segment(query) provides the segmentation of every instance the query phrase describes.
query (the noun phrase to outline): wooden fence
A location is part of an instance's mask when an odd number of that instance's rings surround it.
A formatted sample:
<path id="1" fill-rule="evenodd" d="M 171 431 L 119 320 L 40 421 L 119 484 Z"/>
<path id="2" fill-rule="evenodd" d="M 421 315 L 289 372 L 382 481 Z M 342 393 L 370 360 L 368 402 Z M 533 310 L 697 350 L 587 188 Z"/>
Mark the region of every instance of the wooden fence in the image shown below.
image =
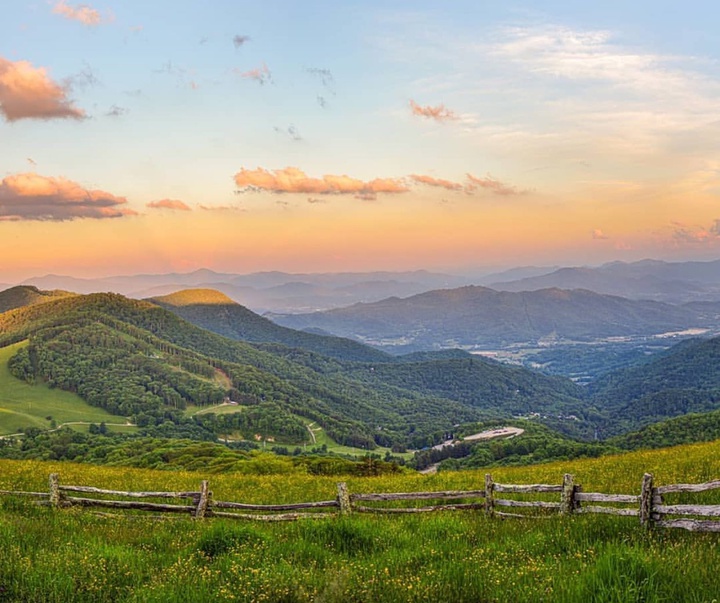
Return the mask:
<path id="1" fill-rule="evenodd" d="M 393 514 L 480 509 L 489 517 L 546 517 L 551 514 L 599 513 L 637 517 L 642 525 L 698 531 L 720 532 L 720 520 L 706 519 L 720 516 L 720 504 L 665 504 L 664 496 L 705 492 L 720 489 L 720 480 L 699 484 L 679 484 L 655 487 L 652 474 L 644 474 L 638 495 L 626 494 L 584 493 L 571 474 L 565 474 L 561 485 L 539 484 L 516 485 L 495 483 L 488 473 L 482 490 L 390 493 L 350 493 L 345 483 L 338 483 L 337 496 L 333 500 L 284 504 L 254 504 L 214 500 L 207 480 L 202 481 L 198 491 L 184 492 L 130 492 L 61 484 L 57 472 L 49 476 L 49 492 L 0 491 L 4 495 L 28 496 L 40 499 L 40 503 L 57 508 L 76 506 L 188 514 L 195 518 L 214 517 L 267 521 L 282 521 L 302 519 L 319 519 L 356 512 Z M 444 502 L 428 506 L 414 506 L 418 501 Z M 378 503 L 392 503 L 396 506 L 378 506 Z M 109 496 L 133 500 L 113 500 Z M 545 496 L 545 500 L 539 500 L 537 495 Z M 556 500 L 546 500 L 554 494 Z M 170 502 L 156 502 L 159 498 Z M 498 510 L 509 508 L 515 512 Z"/>

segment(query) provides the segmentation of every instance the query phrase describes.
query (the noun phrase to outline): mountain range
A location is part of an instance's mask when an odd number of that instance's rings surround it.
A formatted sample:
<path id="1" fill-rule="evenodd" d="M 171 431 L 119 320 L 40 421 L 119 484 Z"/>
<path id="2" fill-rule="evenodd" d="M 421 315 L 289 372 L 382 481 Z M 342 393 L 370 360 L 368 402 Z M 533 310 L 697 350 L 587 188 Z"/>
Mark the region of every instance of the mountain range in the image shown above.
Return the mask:
<path id="1" fill-rule="evenodd" d="M 509 366 L 457 350 L 392 356 L 348 340 L 299 332 L 277 326 L 215 291 L 191 290 L 152 301 L 132 300 L 116 294 L 48 295 L 30 288 L 0 292 L 0 299 L 26 299 L 26 304 L 0 313 L 0 348 L 12 343 L 20 346 L 9 365 L 13 375 L 29 382 L 40 380 L 54 387 L 74 392 L 90 403 L 165 433 L 242 433 L 246 438 L 259 433 L 297 442 L 307 437 L 307 424 L 319 424 L 336 442 L 368 448 L 378 445 L 419 447 L 433 444 L 456 425 L 488 418 L 532 417 L 567 433 L 578 435 L 613 435 L 687 413 L 710 412 L 720 408 L 720 338 L 684 341 L 659 354 L 607 374 L 583 388 L 566 378 L 543 375 L 518 366 Z M 229 399 L 236 405 L 228 414 L 187 415 L 183 409 L 209 406 Z M 515 295 L 476 288 L 465 288 L 440 295 L 448 311 L 455 296 L 470 292 L 486 295 Z M 572 292 L 551 291 L 550 299 L 572 300 Z M 587 294 L 583 291 L 579 305 L 591 314 Z M 234 340 L 210 331 L 227 331 Z"/>
<path id="2" fill-rule="evenodd" d="M 313 274 L 275 272 L 260 272 L 249 274 L 224 273 L 203 269 L 188 273 L 151 274 L 85 279 L 54 275 L 30 278 L 19 284 L 35 286 L 43 290 L 61 289 L 78 293 L 114 292 L 138 299 L 161 296 L 190 288 L 214 289 L 222 292 L 235 301 L 259 313 L 303 313 L 377 301 L 391 297 L 407 297 L 432 290 L 454 288 L 470 285 L 483 285 L 497 290 L 518 292 L 550 288 L 581 289 L 638 300 L 652 300 L 673 303 L 696 301 L 717 301 L 720 297 L 720 260 L 704 262 L 664 262 L 653 259 L 630 263 L 616 262 L 596 267 L 521 267 L 489 274 L 467 273 L 450 274 L 424 271 L 337 273 Z"/>
<path id="3" fill-rule="evenodd" d="M 548 288 L 577 289 L 587 289 L 595 292 L 635 299 L 644 299 L 676 303 L 692 301 L 716 301 L 720 296 L 720 260 L 705 262 L 687 262 L 671 263 L 654 260 L 645 260 L 633 263 L 613 262 L 596 268 L 580 267 L 564 267 L 542 274 L 516 278 L 511 274 L 509 278 L 486 278 L 483 282 L 493 289 L 505 291 L 530 291 Z M 509 275 L 495 275 L 499 277 L 506 277 Z"/>
<path id="4" fill-rule="evenodd" d="M 407 351 L 456 347 L 479 349 L 494 349 L 519 345 L 533 345 L 563 342 L 591 342 L 601 339 L 655 336 L 689 329 L 712 330 L 720 328 L 720 317 L 713 306 L 679 306 L 655 301 L 633 300 L 581 290 L 544 289 L 535 291 L 510 292 L 475 286 L 468 286 L 455 289 L 432 291 L 402 299 L 396 298 L 307 314 L 271 315 L 274 322 L 297 329 L 312 329 L 356 339 L 388 350 Z"/>
<path id="5" fill-rule="evenodd" d="M 113 292 L 137 299 L 162 296 L 190 288 L 201 288 L 218 290 L 238 302 L 258 312 L 274 311 L 279 312 L 294 312 L 336 307 L 362 301 L 374 301 L 391 296 L 406 296 L 441 287 L 461 286 L 470 282 L 465 277 L 424 271 L 308 274 L 292 274 L 281 272 L 262 272 L 244 275 L 214 272 L 205 268 L 189 273 L 120 276 L 94 279 L 81 279 L 73 277 L 50 275 L 28 279 L 20 284 L 46 289 L 62 289 L 84 294 L 96 292 Z"/>

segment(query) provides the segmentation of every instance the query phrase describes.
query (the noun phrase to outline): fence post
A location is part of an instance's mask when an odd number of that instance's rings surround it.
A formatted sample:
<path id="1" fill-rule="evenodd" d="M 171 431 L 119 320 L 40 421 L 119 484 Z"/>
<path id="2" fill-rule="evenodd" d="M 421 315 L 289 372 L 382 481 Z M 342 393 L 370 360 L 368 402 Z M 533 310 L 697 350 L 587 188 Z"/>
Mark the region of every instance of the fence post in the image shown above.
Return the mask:
<path id="1" fill-rule="evenodd" d="M 49 477 L 49 502 L 51 507 L 58 508 L 60 505 L 59 473 L 52 473 Z"/>
<path id="2" fill-rule="evenodd" d="M 566 473 L 563 478 L 560 513 L 563 514 L 572 514 L 575 509 L 575 494 L 574 475 Z"/>
<path id="3" fill-rule="evenodd" d="M 194 517 L 198 519 L 204 518 L 208 509 L 210 499 L 209 484 L 208 480 L 202 480 L 201 485 L 200 494 L 197 506 L 195 510 Z"/>
<path id="4" fill-rule="evenodd" d="M 494 517 L 494 483 L 492 479 L 491 474 L 485 474 L 485 499 L 484 503 L 485 513 L 490 517 Z"/>
<path id="5" fill-rule="evenodd" d="M 347 515 L 351 513 L 352 509 L 350 497 L 346 482 L 342 482 L 337 484 L 338 492 L 337 496 L 337 500 L 340 510 L 340 515 Z"/>
<path id="6" fill-rule="evenodd" d="M 640 521 L 641 525 L 649 527 L 652 523 L 653 519 L 653 474 L 645 473 L 642 480 L 640 500 Z"/>

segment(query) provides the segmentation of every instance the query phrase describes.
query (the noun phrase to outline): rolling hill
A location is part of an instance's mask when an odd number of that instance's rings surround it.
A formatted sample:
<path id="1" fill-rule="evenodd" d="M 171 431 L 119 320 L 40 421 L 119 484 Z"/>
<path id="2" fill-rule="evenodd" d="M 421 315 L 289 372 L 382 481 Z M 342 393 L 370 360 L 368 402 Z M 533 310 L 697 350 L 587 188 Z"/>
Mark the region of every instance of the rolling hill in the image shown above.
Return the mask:
<path id="1" fill-rule="evenodd" d="M 43 291 L 33 286 L 17 286 L 4 290 L 0 291 L 0 313 L 17 308 L 44 303 L 65 297 L 71 296 L 76 294 L 61 290 Z"/>
<path id="2" fill-rule="evenodd" d="M 679 343 L 665 352 L 653 356 L 644 363 L 609 373 L 589 385 L 588 392 L 594 404 L 614 420 L 607 422 L 605 434 L 618 433 L 688 413 L 704 413 L 720 409 L 720 337 L 710 339 L 690 340 Z"/>
<path id="3" fill-rule="evenodd" d="M 342 360 L 373 362 L 386 362 L 392 359 L 388 354 L 349 339 L 313 334 L 280 326 L 237 303 L 219 291 L 208 289 L 190 289 L 160 297 L 150 298 L 149 301 L 162 307 L 198 326 L 231 339 L 256 343 L 276 343 L 301 348 Z"/>

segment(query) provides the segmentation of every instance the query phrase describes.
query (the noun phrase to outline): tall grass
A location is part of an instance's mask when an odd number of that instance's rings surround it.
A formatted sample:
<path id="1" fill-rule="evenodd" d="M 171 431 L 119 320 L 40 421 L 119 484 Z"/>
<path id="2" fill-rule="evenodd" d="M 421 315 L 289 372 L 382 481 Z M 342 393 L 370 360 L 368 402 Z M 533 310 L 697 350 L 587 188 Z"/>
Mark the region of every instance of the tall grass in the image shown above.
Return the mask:
<path id="1" fill-rule="evenodd" d="M 227 520 L 155 519 L 140 515 L 100 516 L 83 509 L 52 510 L 18 498 L 0 498 L 0 601 L 164 602 L 240 601 L 249 602 L 524 602 L 709 602 L 720 598 L 718 535 L 640 528 L 637 519 L 601 516 L 551 517 L 540 519 L 490 519 L 475 511 L 389 517 L 365 515 L 282 524 L 263 524 Z M 658 483 L 695 482 L 720 477 L 720 442 L 668 450 L 543 466 L 493 470 L 494 480 L 506 483 L 558 483 L 563 472 L 572 472 L 587 491 L 637 493 L 643 471 L 656 473 Z M 54 463 L 1 461 L 0 489 L 45 490 L 48 473 L 59 470 L 63 483 L 81 483 L 109 488 L 166 490 L 197 489 L 202 473 L 145 471 Z M 332 499 L 336 480 L 303 476 L 245 476 L 223 475 L 210 478 L 215 498 L 262 503 Z M 480 488 L 482 471 L 424 477 L 411 475 L 348 480 L 351 492 Z"/>

